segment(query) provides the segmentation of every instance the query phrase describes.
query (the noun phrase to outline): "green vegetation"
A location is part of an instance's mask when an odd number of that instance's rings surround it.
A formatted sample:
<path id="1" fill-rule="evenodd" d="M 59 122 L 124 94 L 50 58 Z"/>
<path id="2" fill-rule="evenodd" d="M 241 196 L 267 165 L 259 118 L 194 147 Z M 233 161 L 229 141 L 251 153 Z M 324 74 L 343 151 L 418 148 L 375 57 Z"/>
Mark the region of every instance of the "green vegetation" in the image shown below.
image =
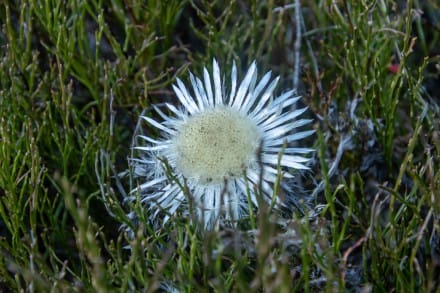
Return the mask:
<path id="1" fill-rule="evenodd" d="M 381 292 L 438 292 L 440 273 L 440 9 L 436 0 L 379 1 L 302 1 L 302 26 L 300 91 L 318 134 L 306 142 L 318 149 L 311 163 L 312 171 L 300 177 L 306 199 L 316 208 L 304 215 L 278 215 L 264 208 L 236 228 L 225 228 L 218 232 L 200 232 L 189 219 L 177 216 L 161 227 L 150 227 L 140 203 L 130 206 L 122 200 L 134 183 L 128 174 L 133 136 L 139 115 L 152 104 L 176 100 L 170 86 L 178 76 L 187 81 L 188 69 L 198 74 L 216 58 L 226 72 L 235 59 L 241 77 L 254 58 L 262 71 L 271 70 L 282 76 L 278 92 L 292 88 L 295 50 L 296 20 L 293 5 L 282 6 L 281 1 L 212 1 L 176 0 L 158 1 L 120 0 L 22 1 L 6 0 L 0 11 L 0 291 L 52 292 L 65 291 L 131 292 L 175 289 L 186 292 L 213 291 L 332 291 L 370 289 Z M 134 210 L 141 220 L 137 226 L 126 216 Z M 120 228 L 122 224 L 134 230 L 133 236 Z"/>

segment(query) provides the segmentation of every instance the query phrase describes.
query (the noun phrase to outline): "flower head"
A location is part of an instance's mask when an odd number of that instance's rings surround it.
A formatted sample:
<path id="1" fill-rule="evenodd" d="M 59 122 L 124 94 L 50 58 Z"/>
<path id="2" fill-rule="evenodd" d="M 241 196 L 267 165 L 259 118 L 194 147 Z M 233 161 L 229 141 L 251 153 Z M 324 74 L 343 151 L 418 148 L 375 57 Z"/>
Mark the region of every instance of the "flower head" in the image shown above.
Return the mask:
<path id="1" fill-rule="evenodd" d="M 148 124 L 162 132 L 159 139 L 140 135 L 147 144 L 135 147 L 142 152 L 142 157 L 136 160 L 138 173 L 146 180 L 136 191 L 140 190 L 142 200 L 150 210 L 152 219 L 161 211 L 166 211 L 165 221 L 180 208 L 187 209 L 188 197 L 191 197 L 197 215 L 207 229 L 222 219 L 234 221 L 245 215 L 250 204 L 258 207 L 257 196 L 252 186 L 261 186 L 264 199 L 271 202 L 273 195 L 273 185 L 277 181 L 278 164 L 284 169 L 308 169 L 304 163 L 309 160 L 302 156 L 314 149 L 293 147 L 291 143 L 313 134 L 313 130 L 296 132 L 295 129 L 310 122 L 307 118 L 296 120 L 307 108 L 291 111 L 292 107 L 300 97 L 295 97 L 293 89 L 277 97 L 272 95 L 279 78 L 271 79 L 271 72 L 266 73 L 258 83 L 255 61 L 250 67 L 241 83 L 237 87 L 237 71 L 234 63 L 232 70 L 230 91 L 226 91 L 217 62 L 214 59 L 212 79 L 205 67 L 203 81 L 190 73 L 191 93 L 179 78 L 173 88 L 181 104 L 181 108 L 166 102 L 165 107 L 172 113 L 170 117 L 156 106 L 154 108 L 163 121 L 159 122 L 147 116 L 141 116 Z M 283 177 L 292 177 L 291 173 L 285 172 Z M 186 189 L 177 182 L 185 182 Z"/>

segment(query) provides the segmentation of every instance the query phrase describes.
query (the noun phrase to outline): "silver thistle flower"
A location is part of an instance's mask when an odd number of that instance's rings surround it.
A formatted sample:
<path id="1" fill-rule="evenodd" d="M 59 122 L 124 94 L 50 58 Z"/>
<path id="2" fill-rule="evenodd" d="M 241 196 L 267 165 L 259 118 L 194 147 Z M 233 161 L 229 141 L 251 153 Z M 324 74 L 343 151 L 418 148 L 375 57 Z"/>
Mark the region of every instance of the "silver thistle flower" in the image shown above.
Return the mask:
<path id="1" fill-rule="evenodd" d="M 277 179 L 277 164 L 284 168 L 307 169 L 304 163 L 309 160 L 301 155 L 313 152 L 312 148 L 291 147 L 291 142 L 299 140 L 312 134 L 314 130 L 293 132 L 297 128 L 312 121 L 308 119 L 295 119 L 307 109 L 289 110 L 300 98 L 294 96 L 293 89 L 277 97 L 273 97 L 273 92 L 280 77 L 271 80 L 271 72 L 267 72 L 257 84 L 257 69 L 254 61 L 240 84 L 237 88 L 237 70 L 234 63 L 231 75 L 231 90 L 227 94 L 218 64 L 214 59 L 212 79 L 205 67 L 203 81 L 190 74 L 192 94 L 179 78 L 173 88 L 182 106 L 178 108 L 166 102 L 167 109 L 175 115 L 168 116 L 156 106 L 152 106 L 163 120 L 161 123 L 146 116 L 141 116 L 149 125 L 160 130 L 162 136 L 158 139 L 147 136 L 138 136 L 147 143 L 135 148 L 143 153 L 141 158 L 135 160 L 138 173 L 145 181 L 133 193 L 140 192 L 141 200 L 150 211 L 150 218 L 155 219 L 160 211 L 166 211 L 165 222 L 180 208 L 187 209 L 188 195 L 191 199 L 198 217 L 207 229 L 211 228 L 221 220 L 235 221 L 247 214 L 249 204 L 258 207 L 257 197 L 252 186 L 261 186 L 264 199 L 269 202 L 273 199 L 273 186 Z M 182 190 L 182 184 L 176 184 L 175 180 L 186 184 L 187 190 Z M 290 173 L 284 172 L 283 177 L 293 177 Z M 262 182 L 259 182 L 260 174 L 264 174 Z M 169 179 L 170 171 L 174 180 Z"/>

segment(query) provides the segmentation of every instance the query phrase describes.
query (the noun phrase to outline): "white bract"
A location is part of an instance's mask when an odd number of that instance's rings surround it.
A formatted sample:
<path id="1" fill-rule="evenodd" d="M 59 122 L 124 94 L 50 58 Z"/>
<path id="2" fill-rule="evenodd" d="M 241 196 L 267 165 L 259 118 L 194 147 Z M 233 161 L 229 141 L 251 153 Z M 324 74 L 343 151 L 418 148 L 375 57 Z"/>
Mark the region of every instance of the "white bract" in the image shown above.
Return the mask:
<path id="1" fill-rule="evenodd" d="M 237 87 L 237 72 L 235 64 L 232 68 L 230 90 L 226 90 L 217 62 L 213 60 L 213 77 L 205 68 L 203 81 L 190 74 L 192 92 L 188 90 L 181 80 L 177 78 L 177 86 L 172 86 L 182 107 L 177 107 L 173 104 L 165 103 L 166 107 L 172 115 L 167 115 L 155 105 L 154 108 L 163 121 L 159 122 L 147 116 L 141 116 L 150 126 L 159 130 L 161 134 L 159 139 L 148 136 L 139 136 L 146 144 L 135 147 L 142 152 L 141 158 L 135 160 L 137 175 L 142 176 L 144 182 L 133 193 L 139 192 L 142 201 L 150 211 L 151 219 L 156 218 L 160 212 L 165 212 L 165 222 L 180 208 L 189 213 L 189 199 L 193 204 L 197 216 L 207 229 L 218 224 L 220 220 L 235 221 L 247 214 L 249 206 L 259 207 L 255 191 L 257 186 L 263 187 L 261 192 L 265 200 L 280 203 L 273 193 L 273 187 L 278 175 L 278 162 L 284 171 L 289 168 L 298 169 L 308 169 L 304 163 L 309 160 L 303 156 L 314 149 L 293 147 L 291 143 L 313 134 L 313 130 L 296 132 L 293 130 L 310 122 L 309 118 L 296 120 L 307 108 L 291 111 L 292 107 L 299 99 L 292 90 L 274 98 L 273 93 L 279 78 L 271 79 L 271 72 L 266 73 L 258 83 L 255 62 L 251 65 L 240 85 Z M 289 172 L 283 172 L 282 177 L 293 177 Z"/>

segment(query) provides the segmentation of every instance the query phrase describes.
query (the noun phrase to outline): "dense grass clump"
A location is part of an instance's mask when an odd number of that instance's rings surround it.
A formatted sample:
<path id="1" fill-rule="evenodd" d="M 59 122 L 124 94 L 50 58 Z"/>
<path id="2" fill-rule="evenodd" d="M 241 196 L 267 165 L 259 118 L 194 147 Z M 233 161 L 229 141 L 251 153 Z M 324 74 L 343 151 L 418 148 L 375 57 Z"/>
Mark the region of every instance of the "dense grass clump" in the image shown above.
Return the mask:
<path id="1" fill-rule="evenodd" d="M 435 0 L 419 1 L 302 1 L 301 10 L 295 13 L 295 4 L 279 1 L 141 1 L 137 0 L 87 1 L 9 1 L 0 10 L 0 291 L 101 291 L 263 291 L 275 292 L 355 290 L 436 292 L 440 285 L 440 6 Z M 316 149 L 310 165 L 312 171 L 296 176 L 294 189 L 308 206 L 300 212 L 280 214 L 267 207 L 254 211 L 235 227 L 225 227 L 217 231 L 203 231 L 189 218 L 177 213 L 163 226 L 150 225 L 149 216 L 139 201 L 127 202 L 123 198 L 140 183 L 133 179 L 129 158 L 133 156 L 134 133 L 152 131 L 137 124 L 138 116 L 149 112 L 152 104 L 167 102 L 178 104 L 170 86 L 177 76 L 188 77 L 187 69 L 199 74 L 205 66 L 210 69 L 214 56 L 227 71 L 235 60 L 241 77 L 255 58 L 262 71 L 271 70 L 281 77 L 279 93 L 297 86 L 317 133 L 304 144 Z M 300 65 L 299 80 L 295 68 L 298 60 Z M 298 43 L 298 23 L 302 33 Z"/>

